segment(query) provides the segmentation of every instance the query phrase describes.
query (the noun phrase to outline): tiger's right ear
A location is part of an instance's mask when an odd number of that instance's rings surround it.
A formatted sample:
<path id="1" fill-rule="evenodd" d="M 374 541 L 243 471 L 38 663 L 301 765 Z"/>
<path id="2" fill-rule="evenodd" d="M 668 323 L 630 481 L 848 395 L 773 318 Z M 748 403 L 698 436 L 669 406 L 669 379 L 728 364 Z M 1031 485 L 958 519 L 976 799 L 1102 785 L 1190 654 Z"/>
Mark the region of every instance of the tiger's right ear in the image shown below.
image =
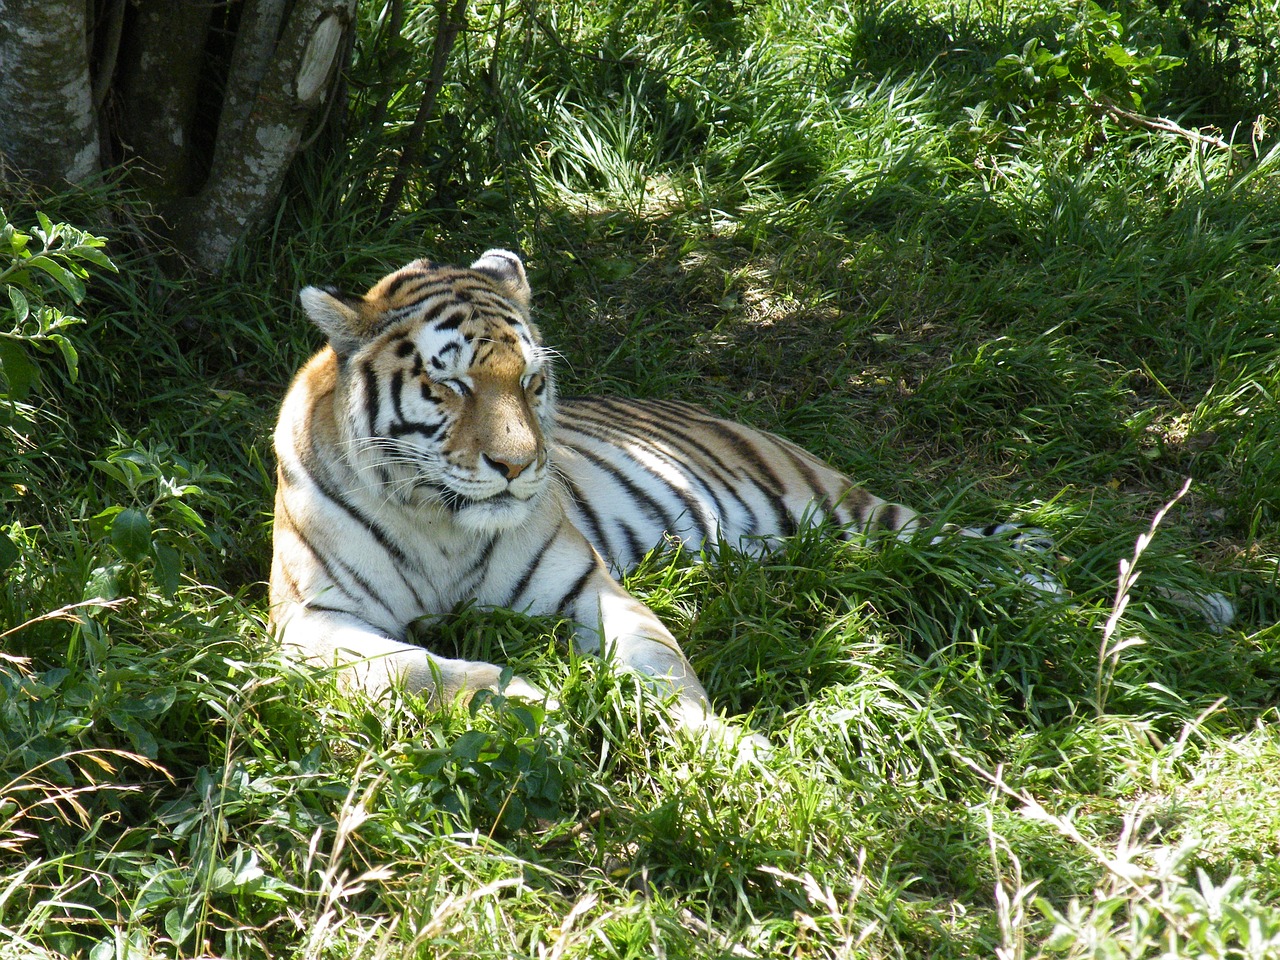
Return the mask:
<path id="1" fill-rule="evenodd" d="M 471 264 L 471 269 L 484 273 L 498 282 L 503 294 L 510 298 L 527 311 L 531 296 L 531 291 L 523 264 L 519 256 L 507 250 L 495 248 L 485 251 L 478 260 Z"/>
<path id="2" fill-rule="evenodd" d="M 364 343 L 364 321 L 359 309 L 362 299 L 345 294 L 334 288 L 323 288 L 308 285 L 300 293 L 300 300 L 308 317 L 325 335 L 339 358 L 344 358 L 352 353 Z"/>

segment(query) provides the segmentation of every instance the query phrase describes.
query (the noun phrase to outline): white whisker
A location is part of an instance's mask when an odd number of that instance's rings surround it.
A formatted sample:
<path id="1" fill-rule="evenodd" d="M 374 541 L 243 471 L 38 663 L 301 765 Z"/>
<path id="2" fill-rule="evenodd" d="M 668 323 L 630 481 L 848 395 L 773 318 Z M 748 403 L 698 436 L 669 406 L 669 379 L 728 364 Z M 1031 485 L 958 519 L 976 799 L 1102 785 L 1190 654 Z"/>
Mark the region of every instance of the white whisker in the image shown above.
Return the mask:
<path id="1" fill-rule="evenodd" d="M 534 359 L 546 364 L 551 364 L 556 362 L 563 363 L 567 366 L 568 360 L 561 351 L 544 345 L 537 344 L 533 346 L 532 352 Z"/>

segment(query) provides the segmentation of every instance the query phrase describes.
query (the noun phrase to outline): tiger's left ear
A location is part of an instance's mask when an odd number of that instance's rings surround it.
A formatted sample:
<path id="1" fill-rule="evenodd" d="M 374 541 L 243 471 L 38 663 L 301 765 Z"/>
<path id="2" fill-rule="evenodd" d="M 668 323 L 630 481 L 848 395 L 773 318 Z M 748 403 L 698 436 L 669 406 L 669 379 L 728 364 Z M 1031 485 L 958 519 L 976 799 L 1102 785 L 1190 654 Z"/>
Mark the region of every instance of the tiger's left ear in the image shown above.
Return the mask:
<path id="1" fill-rule="evenodd" d="M 504 295 L 515 301 L 522 307 L 527 309 L 530 303 L 531 291 L 521 259 L 516 254 L 504 249 L 490 249 L 471 265 L 471 269 L 482 272 L 498 281 Z"/>
<path id="2" fill-rule="evenodd" d="M 365 340 L 363 318 L 358 308 L 362 299 L 344 294 L 334 288 L 323 288 L 308 285 L 298 295 L 309 318 L 325 335 L 339 358 L 344 358 L 359 348 Z"/>

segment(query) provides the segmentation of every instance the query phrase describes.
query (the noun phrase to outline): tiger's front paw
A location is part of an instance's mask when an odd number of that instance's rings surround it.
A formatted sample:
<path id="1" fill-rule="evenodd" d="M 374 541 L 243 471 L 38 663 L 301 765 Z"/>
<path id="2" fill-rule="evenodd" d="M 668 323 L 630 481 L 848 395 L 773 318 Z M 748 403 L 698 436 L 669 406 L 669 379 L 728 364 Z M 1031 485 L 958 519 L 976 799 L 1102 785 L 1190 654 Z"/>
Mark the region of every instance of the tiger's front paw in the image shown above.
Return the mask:
<path id="1" fill-rule="evenodd" d="M 676 703 L 673 716 L 678 734 L 699 740 L 704 744 L 718 750 L 728 751 L 733 755 L 735 767 L 745 764 L 758 765 L 775 750 L 768 738 L 751 730 L 740 723 L 726 720 L 701 703 L 685 701 Z"/>
<path id="2" fill-rule="evenodd" d="M 549 709 L 554 709 L 559 705 L 548 693 L 536 685 L 515 674 L 505 685 L 499 685 L 498 691 L 501 695 L 546 704 Z"/>
<path id="3" fill-rule="evenodd" d="M 546 691 L 520 676 L 507 673 L 497 665 L 480 662 L 468 662 L 464 680 L 456 692 L 461 693 L 476 693 L 480 691 L 488 691 L 503 697 L 547 704 L 548 708 L 554 709 L 555 705 Z"/>

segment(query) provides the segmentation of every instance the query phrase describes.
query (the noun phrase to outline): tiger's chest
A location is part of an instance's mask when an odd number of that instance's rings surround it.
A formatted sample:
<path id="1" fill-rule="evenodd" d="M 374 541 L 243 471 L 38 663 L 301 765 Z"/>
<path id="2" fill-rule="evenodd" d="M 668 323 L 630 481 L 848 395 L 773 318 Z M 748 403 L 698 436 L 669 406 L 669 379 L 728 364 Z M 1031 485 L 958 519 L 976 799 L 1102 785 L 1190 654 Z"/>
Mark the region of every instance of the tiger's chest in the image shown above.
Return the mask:
<path id="1" fill-rule="evenodd" d="M 461 603 L 473 601 L 485 606 L 510 606 L 519 594 L 519 581 L 532 556 L 546 549 L 565 520 L 559 497 L 548 494 L 541 508 L 521 527 L 494 532 L 480 532 L 460 527 L 438 511 L 387 504 L 352 490 L 346 503 L 323 520 L 335 535 L 327 539 L 335 546 L 333 556 L 313 565 L 310 573 L 321 582 L 302 592 L 313 595 L 327 578 L 349 585 L 356 576 L 378 608 L 376 620 L 387 630 L 397 634 L 409 622 L 425 615 L 446 613 Z M 348 523 L 353 506 L 360 522 Z"/>

